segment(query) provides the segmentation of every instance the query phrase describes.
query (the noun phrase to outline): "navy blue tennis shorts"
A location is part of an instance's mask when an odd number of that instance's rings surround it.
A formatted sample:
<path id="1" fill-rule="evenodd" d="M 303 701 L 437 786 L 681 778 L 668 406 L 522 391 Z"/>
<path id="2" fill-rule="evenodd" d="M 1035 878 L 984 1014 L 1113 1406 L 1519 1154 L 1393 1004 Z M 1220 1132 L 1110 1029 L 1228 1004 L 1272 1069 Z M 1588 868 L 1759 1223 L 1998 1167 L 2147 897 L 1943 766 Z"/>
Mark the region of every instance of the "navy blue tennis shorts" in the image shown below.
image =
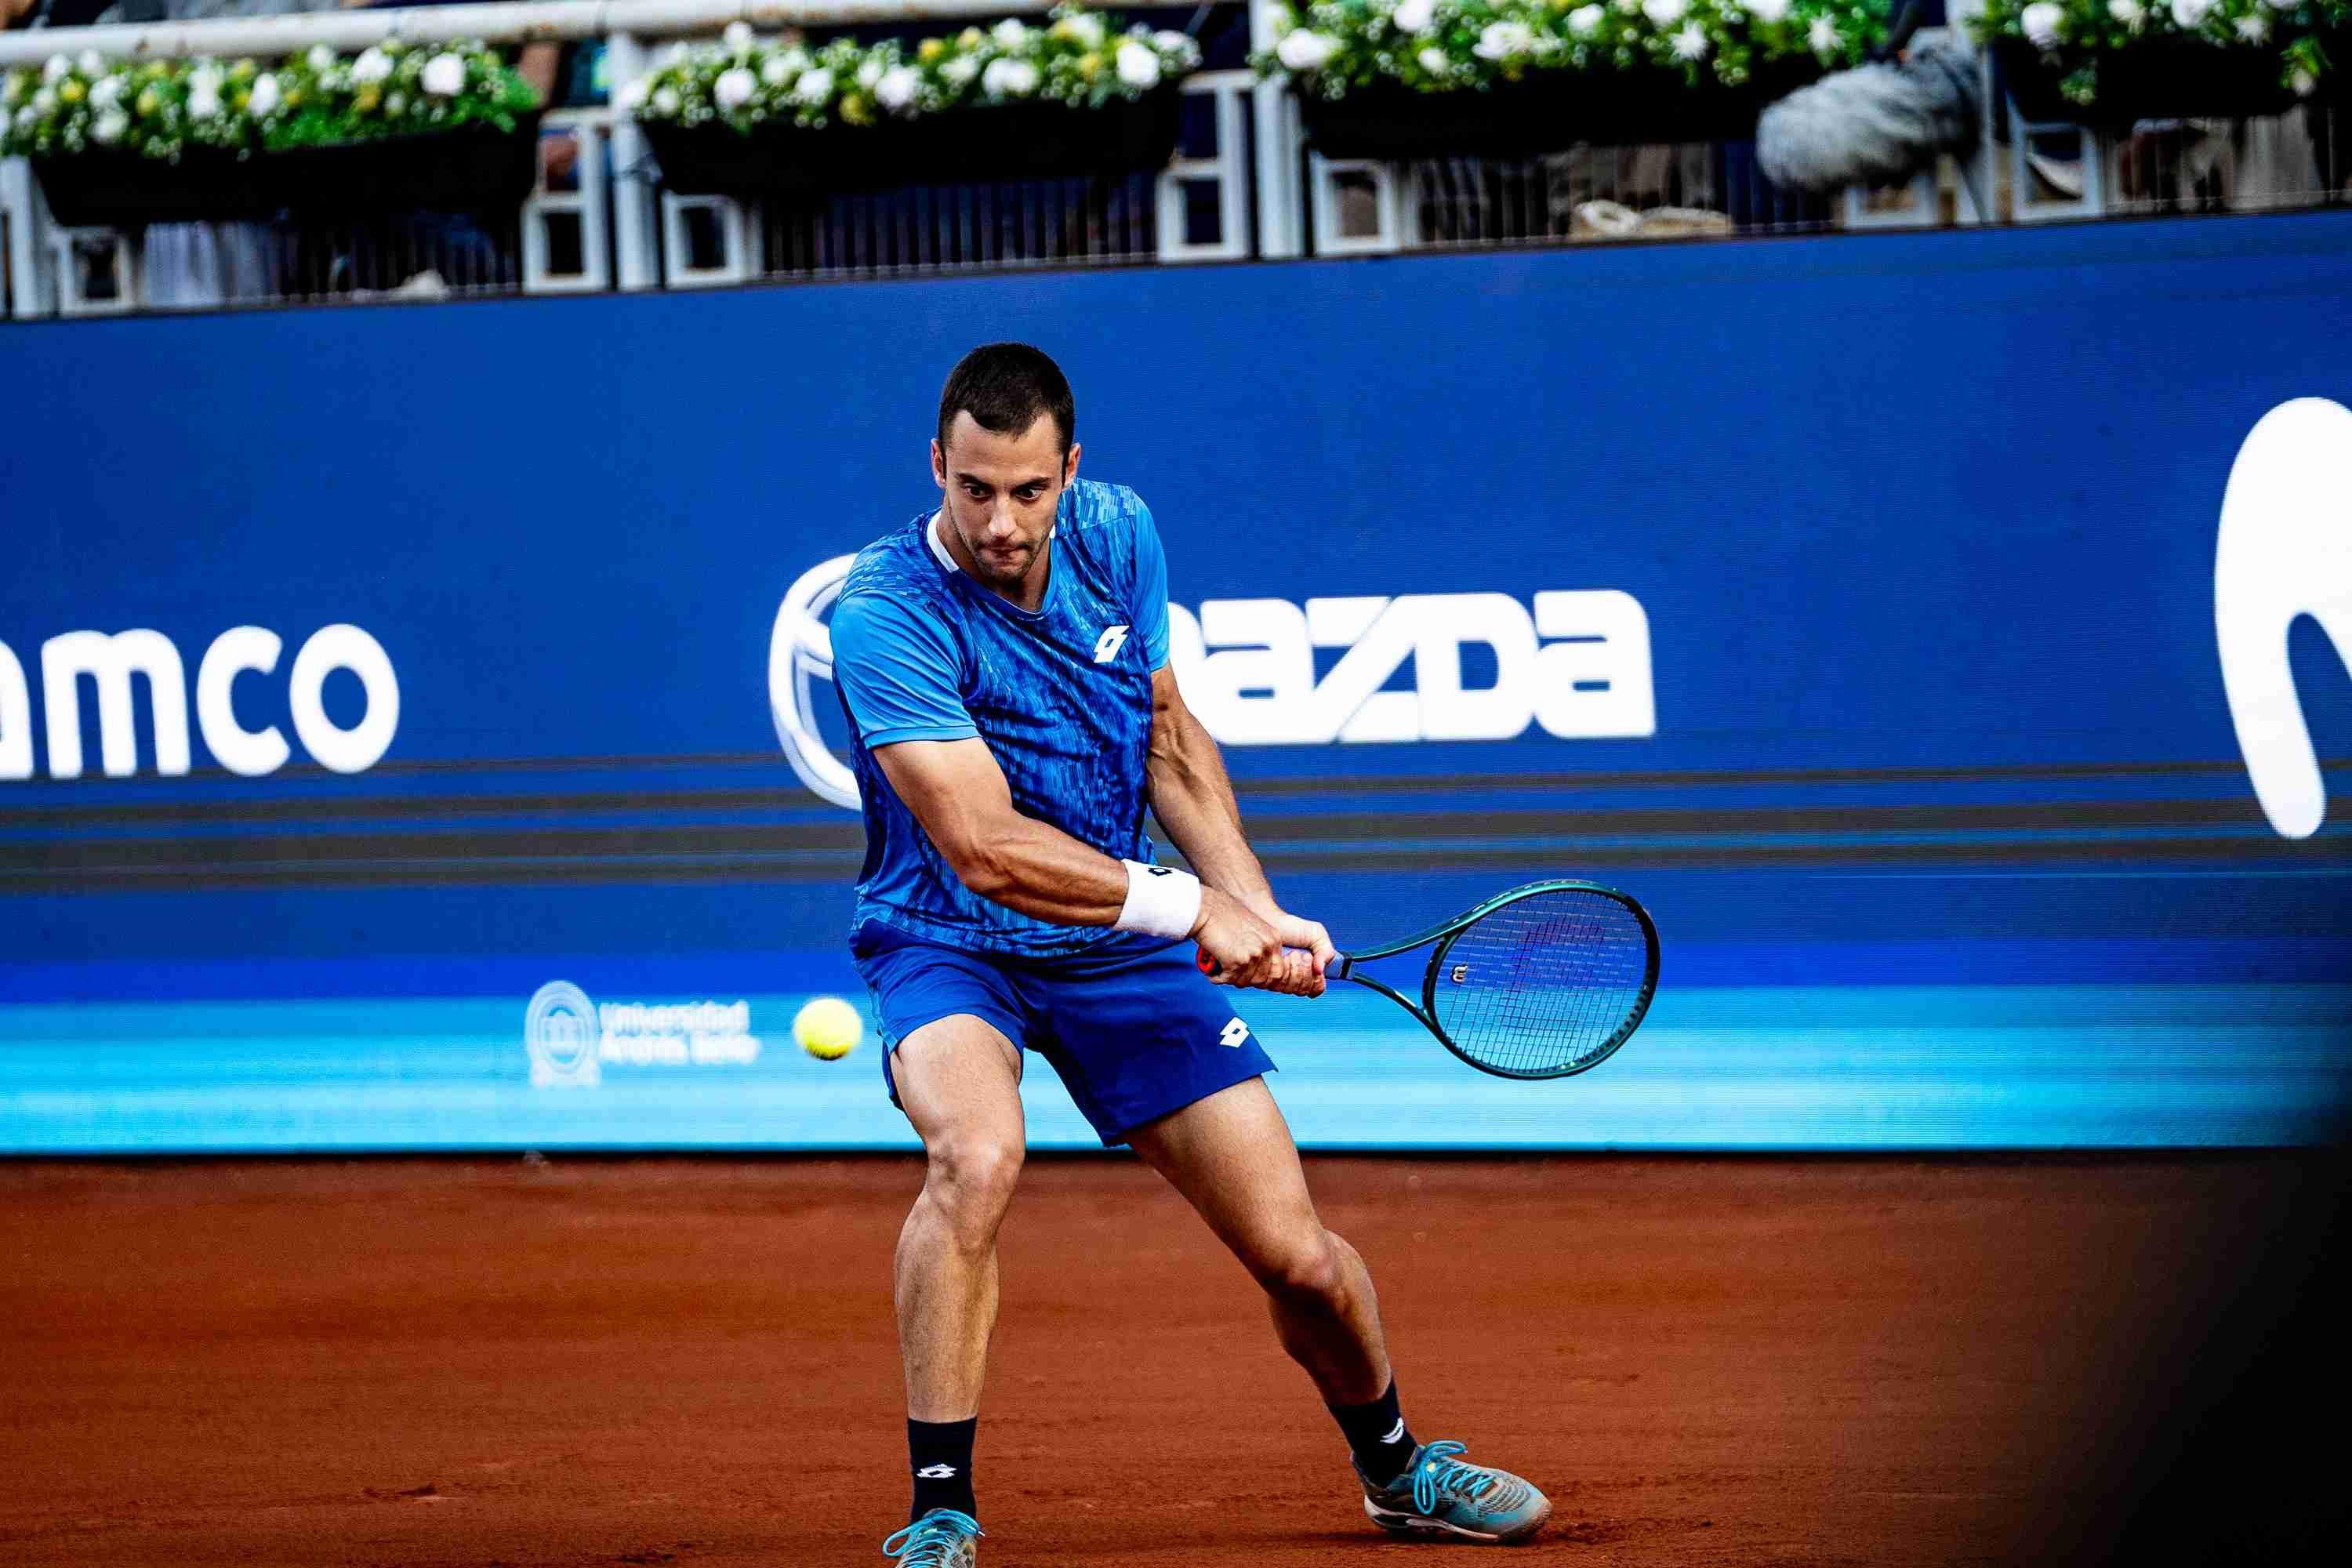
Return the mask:
<path id="1" fill-rule="evenodd" d="M 1045 963 L 944 948 L 868 921 L 855 933 L 851 954 L 871 994 L 884 1040 L 883 1071 L 893 1104 L 899 1104 L 889 1055 L 912 1032 L 951 1015 L 973 1015 L 1048 1061 L 1105 1145 L 1121 1144 L 1129 1131 L 1233 1085 L 1276 1069 L 1256 1037 L 1234 1009 L 1235 991 L 1213 985 L 1193 967 L 1193 944 L 1122 932 L 1079 954 Z"/>

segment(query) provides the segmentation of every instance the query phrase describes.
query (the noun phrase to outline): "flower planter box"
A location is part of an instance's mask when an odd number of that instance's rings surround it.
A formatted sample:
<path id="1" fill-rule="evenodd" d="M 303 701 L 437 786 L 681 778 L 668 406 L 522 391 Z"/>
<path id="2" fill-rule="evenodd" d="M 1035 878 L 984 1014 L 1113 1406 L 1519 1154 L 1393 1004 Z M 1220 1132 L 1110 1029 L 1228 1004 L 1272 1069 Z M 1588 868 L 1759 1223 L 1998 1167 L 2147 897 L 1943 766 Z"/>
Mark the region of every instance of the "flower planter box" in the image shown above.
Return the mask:
<path id="1" fill-rule="evenodd" d="M 1077 109 L 1052 101 L 949 111 L 912 121 L 889 119 L 864 127 L 837 122 L 814 130 L 771 122 L 747 134 L 718 122 L 688 127 L 656 120 L 639 124 L 658 158 L 666 188 L 679 195 L 797 199 L 905 185 L 1157 173 L 1170 163 L 1179 137 L 1181 93 L 1172 84 L 1139 99 L 1116 100 L 1098 109 Z"/>
<path id="2" fill-rule="evenodd" d="M 2276 44 L 2239 47 L 2174 37 L 2154 38 L 2097 56 L 2098 89 L 2093 104 L 2075 104 L 2063 94 L 2060 83 L 2088 57 L 2079 52 L 2064 52 L 2053 62 L 2023 38 L 2001 37 L 1993 46 L 2011 99 L 2027 122 L 2123 125 L 2143 119 L 2253 117 L 2283 113 L 2298 100 L 2291 89 L 2281 82 L 2284 68 Z"/>
<path id="3" fill-rule="evenodd" d="M 1308 142 L 1326 157 L 1396 161 L 1450 156 L 1523 156 L 1558 151 L 1580 143 L 1605 145 L 1752 140 L 1761 109 L 1822 74 L 1813 60 L 1769 61 L 1737 89 L 1709 81 L 1694 88 L 1677 73 L 1650 68 L 1537 73 L 1519 82 L 1490 89 L 1426 93 L 1385 82 L 1333 100 L 1302 93 L 1299 107 Z"/>
<path id="4" fill-rule="evenodd" d="M 341 144 L 246 153 L 191 146 L 177 163 L 104 151 L 32 160 L 52 212 L 62 226 L 135 228 L 150 223 L 270 218 L 284 211 L 299 216 L 341 216 L 415 210 L 510 213 L 529 195 L 536 181 L 539 115 L 523 116 L 513 132 L 474 127 Z"/>

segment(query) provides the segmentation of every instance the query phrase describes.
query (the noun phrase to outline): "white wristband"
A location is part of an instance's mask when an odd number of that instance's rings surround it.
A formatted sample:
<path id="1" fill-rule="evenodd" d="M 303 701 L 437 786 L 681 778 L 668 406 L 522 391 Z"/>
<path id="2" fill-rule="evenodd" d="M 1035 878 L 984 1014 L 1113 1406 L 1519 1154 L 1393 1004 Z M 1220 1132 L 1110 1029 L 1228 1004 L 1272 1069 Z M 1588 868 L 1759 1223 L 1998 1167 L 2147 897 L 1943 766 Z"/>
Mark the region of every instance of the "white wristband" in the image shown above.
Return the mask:
<path id="1" fill-rule="evenodd" d="M 1199 917 L 1202 888 L 1196 877 L 1171 868 L 1124 860 L 1129 889 L 1114 929 L 1179 940 L 1190 935 Z"/>

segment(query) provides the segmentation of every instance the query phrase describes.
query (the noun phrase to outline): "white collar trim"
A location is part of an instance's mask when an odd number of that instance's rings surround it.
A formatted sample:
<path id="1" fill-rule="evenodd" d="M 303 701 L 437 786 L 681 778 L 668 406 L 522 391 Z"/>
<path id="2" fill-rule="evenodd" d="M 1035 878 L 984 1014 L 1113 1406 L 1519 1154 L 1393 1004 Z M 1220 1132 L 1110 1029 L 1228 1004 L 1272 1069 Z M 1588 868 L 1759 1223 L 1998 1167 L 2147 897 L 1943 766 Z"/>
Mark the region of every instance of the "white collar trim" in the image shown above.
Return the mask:
<path id="1" fill-rule="evenodd" d="M 938 530 L 943 513 L 936 511 L 927 524 L 925 531 L 926 542 L 932 554 L 944 568 L 951 573 L 961 573 L 961 568 L 944 544 Z M 1049 529 L 1048 543 L 1058 534 L 1058 524 Z"/>
<path id="2" fill-rule="evenodd" d="M 933 555 L 945 569 L 951 573 L 961 573 L 960 567 L 943 543 L 939 533 L 940 514 L 936 511 L 925 529 L 926 541 Z"/>

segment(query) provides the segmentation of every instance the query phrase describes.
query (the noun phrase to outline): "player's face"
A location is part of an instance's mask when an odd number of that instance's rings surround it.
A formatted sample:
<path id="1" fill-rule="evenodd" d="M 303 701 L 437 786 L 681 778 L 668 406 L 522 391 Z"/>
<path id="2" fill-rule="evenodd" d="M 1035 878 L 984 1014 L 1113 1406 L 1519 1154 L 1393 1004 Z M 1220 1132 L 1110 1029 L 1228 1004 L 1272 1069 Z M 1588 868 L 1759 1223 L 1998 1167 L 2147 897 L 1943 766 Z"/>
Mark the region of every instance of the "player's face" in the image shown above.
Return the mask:
<path id="1" fill-rule="evenodd" d="M 935 437 L 931 449 L 935 480 L 943 487 L 950 550 L 978 581 L 1011 597 L 1023 597 L 1041 574 L 1060 495 L 1076 473 L 1080 449 L 1074 444 L 1064 459 L 1058 426 L 1050 414 L 1042 416 L 1018 436 L 990 432 L 965 412 L 958 412 L 944 449 Z"/>

